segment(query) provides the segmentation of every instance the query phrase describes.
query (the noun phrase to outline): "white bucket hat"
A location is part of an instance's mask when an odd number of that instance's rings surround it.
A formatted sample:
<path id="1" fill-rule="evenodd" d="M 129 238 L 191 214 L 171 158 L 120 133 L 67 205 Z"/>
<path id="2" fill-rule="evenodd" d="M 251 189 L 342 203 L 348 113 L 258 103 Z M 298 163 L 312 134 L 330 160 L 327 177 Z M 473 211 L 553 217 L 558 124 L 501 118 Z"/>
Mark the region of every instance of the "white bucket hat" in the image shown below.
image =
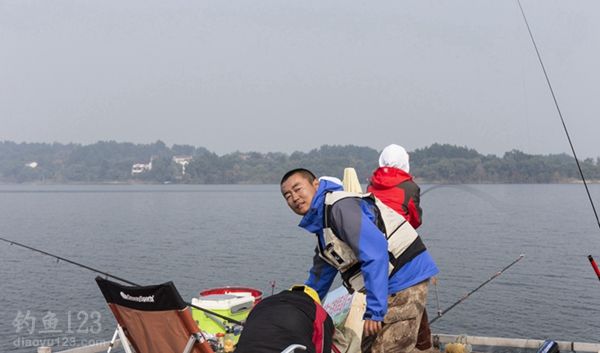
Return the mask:
<path id="1" fill-rule="evenodd" d="M 406 150 L 401 146 L 395 144 L 391 144 L 383 149 L 379 158 L 379 167 L 392 167 L 397 168 L 403 170 L 407 173 L 409 173 L 410 166 L 409 163 L 409 156 Z"/>

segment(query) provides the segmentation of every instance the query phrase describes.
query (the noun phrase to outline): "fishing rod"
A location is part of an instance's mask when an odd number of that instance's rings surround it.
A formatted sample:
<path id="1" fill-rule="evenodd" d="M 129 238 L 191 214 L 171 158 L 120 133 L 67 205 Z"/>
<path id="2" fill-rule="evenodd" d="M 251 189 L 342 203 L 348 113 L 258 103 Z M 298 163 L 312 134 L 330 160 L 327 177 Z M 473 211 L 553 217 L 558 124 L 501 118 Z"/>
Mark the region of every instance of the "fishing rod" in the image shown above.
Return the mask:
<path id="1" fill-rule="evenodd" d="M 36 252 L 43 254 L 56 259 L 57 263 L 63 261 L 88 270 L 102 275 L 108 278 L 112 278 L 132 286 L 141 287 L 142 285 L 135 283 L 125 279 L 97 269 L 68 259 L 33 247 L 11 240 L 0 237 L 0 241 L 1 240 L 12 245 L 16 245 L 23 248 Z M 202 311 L 206 313 L 217 317 L 237 325 L 243 326 L 243 323 L 239 321 L 201 307 L 200 307 L 186 301 L 185 304 L 194 308 Z"/>
<path id="2" fill-rule="evenodd" d="M 592 256 L 593 255 L 588 255 L 588 259 L 590 262 L 599 280 L 600 280 L 600 270 L 597 264 Z"/>
<path id="3" fill-rule="evenodd" d="M 504 202 L 501 201 L 490 194 L 467 185 L 461 184 L 438 184 L 429 187 L 419 194 L 421 197 L 430 192 L 437 189 L 445 187 L 454 188 L 458 190 L 467 192 L 491 204 L 495 208 L 500 211 L 506 211 L 507 207 Z"/>
<path id="4" fill-rule="evenodd" d="M 487 280 L 481 284 L 476 288 L 469 292 L 464 296 L 444 310 L 440 312 L 438 310 L 438 316 L 432 319 L 428 324 L 432 324 L 439 319 L 445 314 L 464 301 L 471 295 L 493 280 L 499 276 L 508 269 L 524 258 L 525 254 L 521 254 L 518 258 L 505 267 L 501 270 L 496 273 Z"/>
<path id="5" fill-rule="evenodd" d="M 553 99 L 557 111 L 559 116 L 573 155 L 580 175 L 584 185 L 588 198 L 599 228 L 600 230 L 600 220 L 587 183 L 585 178 L 569 133 L 552 86 L 546 69 L 537 46 L 520 0 L 517 0 L 518 5 L 522 15 L 537 56 Z M 589 254 L 588 258 L 590 261 L 594 269 L 600 280 L 600 272 L 598 272 L 598 268 Z"/>

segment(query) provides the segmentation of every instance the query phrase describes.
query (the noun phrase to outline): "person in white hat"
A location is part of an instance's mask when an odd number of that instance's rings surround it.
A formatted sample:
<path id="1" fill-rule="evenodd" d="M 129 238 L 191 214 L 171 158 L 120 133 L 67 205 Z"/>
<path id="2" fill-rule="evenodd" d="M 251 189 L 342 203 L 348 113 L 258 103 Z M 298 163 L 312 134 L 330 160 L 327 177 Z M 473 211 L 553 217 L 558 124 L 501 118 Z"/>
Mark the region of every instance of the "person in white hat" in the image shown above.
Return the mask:
<path id="1" fill-rule="evenodd" d="M 391 144 L 384 148 L 379 158 L 379 168 L 375 170 L 371 178 L 367 191 L 372 193 L 385 204 L 399 213 L 416 229 L 422 224 L 422 210 L 420 206 L 420 188 L 413 180 L 410 170 L 409 155 L 404 147 L 396 144 Z M 423 351 L 432 348 L 431 335 L 427 313 L 424 308 L 417 338 L 416 349 Z"/>
<path id="2" fill-rule="evenodd" d="M 379 158 L 379 168 L 374 171 L 371 177 L 367 191 L 372 193 L 385 204 L 395 210 L 406 218 L 416 230 L 422 224 L 422 210 L 420 206 L 420 188 L 413 180 L 410 170 L 409 155 L 403 147 L 395 144 L 392 144 L 383 149 Z"/>

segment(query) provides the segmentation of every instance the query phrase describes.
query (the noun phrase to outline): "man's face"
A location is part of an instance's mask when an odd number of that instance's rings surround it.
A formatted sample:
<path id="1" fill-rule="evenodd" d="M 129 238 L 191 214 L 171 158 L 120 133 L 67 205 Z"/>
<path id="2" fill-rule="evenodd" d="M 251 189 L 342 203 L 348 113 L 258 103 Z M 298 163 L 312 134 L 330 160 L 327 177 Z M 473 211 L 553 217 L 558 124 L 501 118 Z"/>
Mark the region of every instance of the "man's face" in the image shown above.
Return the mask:
<path id="1" fill-rule="evenodd" d="M 289 177 L 285 182 L 281 184 L 281 192 L 291 210 L 299 215 L 304 215 L 309 211 L 311 203 L 319 184 L 318 180 L 316 179 L 311 183 L 300 173 L 296 173 Z"/>

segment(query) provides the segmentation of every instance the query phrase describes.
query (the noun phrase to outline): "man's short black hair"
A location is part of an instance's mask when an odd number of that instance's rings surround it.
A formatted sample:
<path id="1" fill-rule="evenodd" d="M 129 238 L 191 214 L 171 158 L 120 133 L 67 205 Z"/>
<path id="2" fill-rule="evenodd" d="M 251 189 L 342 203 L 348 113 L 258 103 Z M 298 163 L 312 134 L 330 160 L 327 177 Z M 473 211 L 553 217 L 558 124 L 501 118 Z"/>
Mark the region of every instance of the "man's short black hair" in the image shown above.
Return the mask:
<path id="1" fill-rule="evenodd" d="M 295 174 L 300 174 L 311 183 L 316 179 L 316 175 L 309 170 L 304 168 L 297 168 L 287 172 L 282 178 L 280 184 L 280 185 L 284 183 L 290 177 Z"/>

